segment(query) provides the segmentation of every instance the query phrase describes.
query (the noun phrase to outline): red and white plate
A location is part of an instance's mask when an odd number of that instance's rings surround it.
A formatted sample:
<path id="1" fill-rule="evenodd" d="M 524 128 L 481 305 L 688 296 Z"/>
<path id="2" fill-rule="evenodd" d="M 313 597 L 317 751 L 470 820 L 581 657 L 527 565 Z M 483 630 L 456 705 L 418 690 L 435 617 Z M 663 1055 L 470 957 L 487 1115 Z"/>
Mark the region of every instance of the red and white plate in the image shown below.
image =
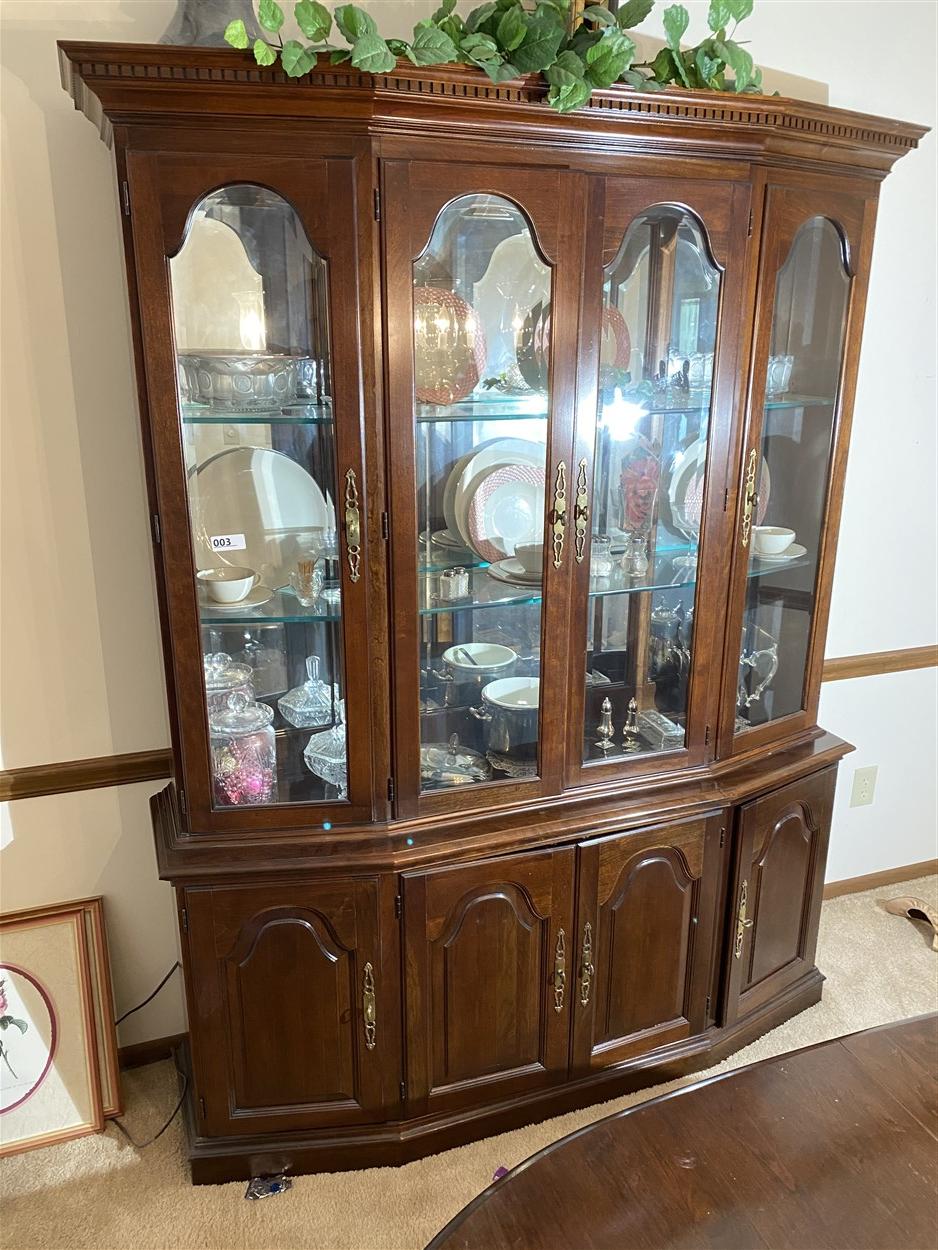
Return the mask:
<path id="1" fill-rule="evenodd" d="M 492 564 L 513 555 L 517 545 L 541 541 L 544 528 L 545 488 L 544 469 L 527 464 L 510 464 L 492 468 L 477 480 L 469 502 L 467 526 L 470 545 L 480 558 Z"/>

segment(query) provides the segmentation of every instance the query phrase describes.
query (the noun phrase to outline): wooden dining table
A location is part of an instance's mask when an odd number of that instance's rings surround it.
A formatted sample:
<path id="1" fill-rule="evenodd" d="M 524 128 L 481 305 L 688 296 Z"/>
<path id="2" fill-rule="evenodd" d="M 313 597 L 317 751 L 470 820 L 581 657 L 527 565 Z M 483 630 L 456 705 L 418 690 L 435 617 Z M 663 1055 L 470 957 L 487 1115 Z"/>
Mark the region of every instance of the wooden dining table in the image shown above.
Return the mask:
<path id="1" fill-rule="evenodd" d="M 938 1015 L 928 1015 L 837 1038 L 699 1081 L 596 1122 L 550 1145 L 489 1186 L 434 1238 L 426 1250 L 864 1250 L 934 1250 L 938 1245 Z"/>

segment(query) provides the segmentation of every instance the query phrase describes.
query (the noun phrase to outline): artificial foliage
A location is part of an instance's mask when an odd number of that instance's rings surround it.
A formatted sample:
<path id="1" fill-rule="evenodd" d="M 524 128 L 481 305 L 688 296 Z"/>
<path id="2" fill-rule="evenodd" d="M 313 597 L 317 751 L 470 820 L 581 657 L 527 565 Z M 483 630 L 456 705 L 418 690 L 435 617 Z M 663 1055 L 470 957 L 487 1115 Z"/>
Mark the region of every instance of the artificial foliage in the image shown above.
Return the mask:
<path id="1" fill-rule="evenodd" d="M 635 64 L 636 46 L 627 32 L 642 23 L 652 11 L 655 0 L 626 0 L 614 10 L 602 2 L 586 6 L 574 30 L 570 28 L 570 0 L 489 0 L 462 16 L 455 12 L 457 0 L 445 0 L 432 16 L 416 24 L 411 41 L 381 37 L 373 16 L 354 4 L 338 5 L 333 12 L 318 0 L 298 0 L 294 8 L 295 22 L 307 42 L 281 37 L 286 15 L 275 0 L 259 0 L 258 23 L 272 38 L 254 40 L 253 51 L 257 63 L 267 67 L 279 61 L 286 75 L 298 78 L 313 69 L 322 55 L 335 64 L 348 62 L 361 71 L 376 74 L 390 72 L 401 57 L 418 66 L 457 64 L 476 66 L 496 84 L 528 74 L 541 74 L 548 85 L 547 105 L 563 113 L 584 105 L 593 90 L 621 82 L 641 90 L 661 90 L 668 84 L 740 93 L 761 91 L 761 73 L 741 42 L 735 39 L 736 26 L 752 11 L 753 0 L 712 0 L 708 13 L 709 36 L 693 48 L 680 48 L 690 17 L 683 5 L 673 4 L 662 11 L 666 45 L 650 63 Z M 231 22 L 224 33 L 229 45 L 247 50 L 252 44 L 241 19 Z M 338 47 L 329 41 L 334 29 L 348 46 Z"/>

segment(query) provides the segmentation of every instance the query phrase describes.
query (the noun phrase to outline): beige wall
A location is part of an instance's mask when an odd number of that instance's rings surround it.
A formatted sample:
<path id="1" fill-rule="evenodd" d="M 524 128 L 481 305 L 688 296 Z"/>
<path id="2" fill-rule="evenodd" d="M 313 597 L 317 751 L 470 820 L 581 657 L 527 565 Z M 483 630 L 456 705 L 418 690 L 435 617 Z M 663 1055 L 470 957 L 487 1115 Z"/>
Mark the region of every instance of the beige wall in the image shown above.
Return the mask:
<path id="1" fill-rule="evenodd" d="M 166 746 L 168 739 L 112 158 L 59 87 L 55 38 L 148 41 L 159 36 L 175 8 L 171 0 L 5 0 L 2 4 L 2 423 L 0 457 L 0 755 L 5 768 Z M 828 653 L 843 654 L 929 643 L 937 637 L 935 577 L 935 140 L 930 135 L 919 152 L 904 159 L 884 187 Z M 177 954 L 170 888 L 157 882 L 146 798 L 158 786 L 140 786 L 10 803 L 3 812 L 0 905 L 5 909 L 93 893 L 107 895 L 118 1006 L 125 1007 L 147 995 Z M 880 764 L 880 788 L 873 809 L 850 809 L 839 795 L 832 853 L 832 876 L 844 877 L 934 855 L 934 675 L 902 674 L 830 686 L 822 706 L 827 726 L 860 745 L 861 763 Z M 831 103 L 935 124 L 934 65 L 936 7 L 930 3 L 892 3 L 889 29 L 872 29 L 884 10 L 871 4 L 758 0 L 748 31 L 756 58 L 829 83 Z M 122 1041 L 174 1032 L 182 1026 L 182 999 L 175 987 L 123 1028 Z M 384 30 L 401 35 L 432 3 L 370 3 Z M 707 4 L 691 1 L 692 36 L 701 25 Z M 870 72 L 873 34 L 881 64 L 892 69 Z M 658 30 L 661 2 L 647 25 Z M 853 776 L 847 760 L 841 792 Z"/>

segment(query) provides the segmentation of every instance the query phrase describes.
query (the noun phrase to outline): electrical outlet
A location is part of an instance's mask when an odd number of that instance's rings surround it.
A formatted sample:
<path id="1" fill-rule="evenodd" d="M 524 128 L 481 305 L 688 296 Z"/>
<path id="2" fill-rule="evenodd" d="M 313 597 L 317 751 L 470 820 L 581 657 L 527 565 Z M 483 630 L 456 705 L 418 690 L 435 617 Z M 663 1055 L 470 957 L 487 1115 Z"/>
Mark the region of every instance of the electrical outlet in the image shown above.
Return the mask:
<path id="1" fill-rule="evenodd" d="M 856 769 L 854 775 L 850 801 L 850 807 L 856 807 L 869 805 L 873 804 L 878 767 L 874 765 Z"/>

